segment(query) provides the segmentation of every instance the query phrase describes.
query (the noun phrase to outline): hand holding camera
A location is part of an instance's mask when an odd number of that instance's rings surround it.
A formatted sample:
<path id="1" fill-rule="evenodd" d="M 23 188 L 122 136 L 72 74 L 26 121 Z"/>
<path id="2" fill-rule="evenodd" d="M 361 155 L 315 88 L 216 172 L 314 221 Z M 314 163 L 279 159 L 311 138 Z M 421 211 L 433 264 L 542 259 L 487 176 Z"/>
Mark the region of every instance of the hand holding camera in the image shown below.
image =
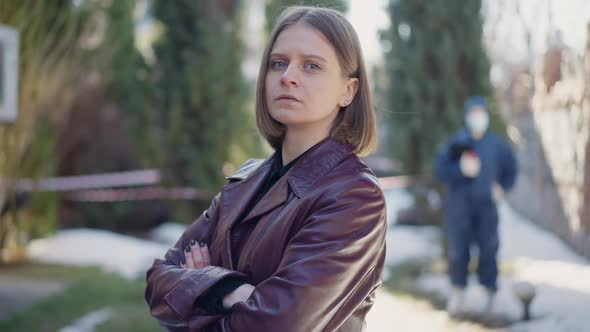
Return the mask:
<path id="1" fill-rule="evenodd" d="M 463 175 L 468 178 L 476 178 L 480 174 L 481 166 L 481 161 L 477 154 L 473 151 L 466 151 L 461 155 L 460 162 L 460 168 Z"/>

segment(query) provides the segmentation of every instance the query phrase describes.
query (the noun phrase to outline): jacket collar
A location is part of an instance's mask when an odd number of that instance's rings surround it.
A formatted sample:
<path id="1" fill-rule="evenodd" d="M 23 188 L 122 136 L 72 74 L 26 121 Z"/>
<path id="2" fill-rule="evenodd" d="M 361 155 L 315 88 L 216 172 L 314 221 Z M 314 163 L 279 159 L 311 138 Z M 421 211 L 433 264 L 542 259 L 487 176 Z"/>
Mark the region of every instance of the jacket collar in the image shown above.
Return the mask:
<path id="1" fill-rule="evenodd" d="M 252 219 L 273 209 L 287 201 L 289 192 L 288 187 L 290 186 L 294 194 L 299 198 L 304 195 L 307 190 L 312 187 L 315 181 L 323 176 L 351 153 L 352 147 L 346 145 L 340 144 L 333 140 L 328 138 L 318 143 L 303 155 L 300 160 L 297 160 L 284 176 L 279 179 L 275 184 L 242 221 L 245 222 Z M 256 180 L 251 183 L 253 191 L 250 200 L 259 191 L 268 175 L 272 171 L 272 167 L 277 155 L 276 151 L 272 156 L 267 159 L 258 170 L 254 172 L 253 176 Z"/>
<path id="2" fill-rule="evenodd" d="M 286 201 L 288 194 L 288 186 L 290 186 L 294 194 L 299 198 L 307 192 L 318 179 L 322 177 L 353 152 L 353 147 L 347 144 L 341 144 L 330 138 L 326 138 L 307 151 L 258 203 L 243 220 L 249 219 L 266 212 Z M 265 160 L 250 160 L 246 163 L 228 179 L 241 181 L 227 185 L 222 191 L 223 201 L 222 211 L 224 219 L 233 221 L 237 219 L 264 183 L 272 168 L 276 152 Z"/>
<path id="3" fill-rule="evenodd" d="M 272 161 L 274 157 L 274 155 L 265 160 L 263 159 L 250 159 L 242 165 L 231 175 L 225 178 L 228 180 L 232 181 L 239 180 L 237 181 L 244 180 L 247 178 L 253 173 L 260 168 L 264 168 L 272 166 Z"/>
<path id="4" fill-rule="evenodd" d="M 315 145 L 297 164 L 293 165 L 292 169 L 286 174 L 287 180 L 296 196 L 300 197 L 308 191 L 318 179 L 322 177 L 352 153 L 353 147 L 347 144 L 341 144 L 330 138 L 328 138 Z"/>
<path id="5" fill-rule="evenodd" d="M 289 179 L 289 183 L 296 192 L 297 196 L 300 197 L 312 183 L 343 160 L 347 156 L 353 151 L 353 147 L 347 144 L 339 143 L 330 138 L 326 138 L 318 143 L 307 151 L 301 159 L 296 162 L 286 175 Z M 230 176 L 225 178 L 231 181 L 242 181 L 251 178 L 265 177 L 271 169 L 276 158 L 277 151 L 266 159 L 251 159 L 246 162 Z"/>
<path id="6" fill-rule="evenodd" d="M 222 258 L 228 266 L 232 266 L 230 236 L 229 229 L 237 222 L 247 222 L 280 206 L 287 201 L 290 187 L 296 196 L 300 197 L 308 191 L 318 179 L 325 175 L 352 152 L 352 146 L 340 143 L 328 138 L 315 145 L 299 160 L 289 170 L 270 190 L 246 216 L 243 215 L 247 207 L 263 185 L 272 168 L 275 153 L 264 161 L 257 160 L 250 160 L 231 176 L 227 179 L 241 181 L 228 184 L 222 189 L 221 202 L 221 220 L 224 220 L 225 246 L 227 254 Z"/>

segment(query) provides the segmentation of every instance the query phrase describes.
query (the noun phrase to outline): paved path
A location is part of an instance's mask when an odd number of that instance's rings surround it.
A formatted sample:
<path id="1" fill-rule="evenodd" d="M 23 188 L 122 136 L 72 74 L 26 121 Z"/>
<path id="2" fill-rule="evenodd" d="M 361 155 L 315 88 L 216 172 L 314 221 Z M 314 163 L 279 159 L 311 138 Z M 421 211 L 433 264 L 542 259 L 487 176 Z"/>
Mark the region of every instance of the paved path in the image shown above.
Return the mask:
<path id="1" fill-rule="evenodd" d="M 26 308 L 51 295 L 63 291 L 67 284 L 61 282 L 44 280 L 22 279 L 13 276 L 4 276 L 0 275 L 0 320 L 6 319 L 15 313 Z"/>
<path id="2" fill-rule="evenodd" d="M 367 318 L 368 328 L 368 332 L 393 332 L 397 331 L 436 332 L 476 332 L 501 331 L 499 330 L 488 329 L 468 322 L 461 322 L 450 319 L 446 312 L 434 308 L 427 302 L 423 300 L 419 300 L 409 297 L 393 295 L 382 289 L 378 292 L 375 305 L 369 313 Z"/>

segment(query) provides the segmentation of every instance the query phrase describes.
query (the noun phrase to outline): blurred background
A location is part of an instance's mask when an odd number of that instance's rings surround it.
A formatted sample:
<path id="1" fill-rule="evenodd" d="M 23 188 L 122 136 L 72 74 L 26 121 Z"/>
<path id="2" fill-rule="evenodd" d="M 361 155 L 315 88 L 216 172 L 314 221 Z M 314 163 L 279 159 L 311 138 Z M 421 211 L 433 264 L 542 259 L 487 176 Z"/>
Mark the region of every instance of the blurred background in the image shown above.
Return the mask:
<path id="1" fill-rule="evenodd" d="M 275 18 L 285 6 L 297 4 L 319 5 L 343 11 L 357 30 L 370 71 L 379 125 L 379 150 L 365 159 L 382 181 L 388 203 L 388 269 L 374 308 L 369 315 L 369 331 L 584 331 L 590 309 L 590 15 L 590 2 L 583 0 L 348 0 L 0 0 L 0 331 L 159 331 L 143 299 L 145 271 L 155 257 L 160 257 L 203 210 L 236 167 L 249 158 L 266 158 L 272 151 L 255 130 L 254 93 L 262 50 Z M 512 142 L 520 170 L 516 186 L 500 205 L 501 230 L 499 312 L 492 317 L 449 318 L 443 308 L 447 296 L 445 246 L 441 231 L 442 190 L 432 178 L 432 163 L 436 150 L 448 136 L 463 126 L 463 101 L 472 94 L 484 95 L 490 105 L 493 130 Z M 522 321 L 523 307 L 516 290 L 522 284 L 532 287 L 536 294 L 531 305 L 531 320 Z M 475 287 L 467 296 L 475 308 L 480 298 Z"/>

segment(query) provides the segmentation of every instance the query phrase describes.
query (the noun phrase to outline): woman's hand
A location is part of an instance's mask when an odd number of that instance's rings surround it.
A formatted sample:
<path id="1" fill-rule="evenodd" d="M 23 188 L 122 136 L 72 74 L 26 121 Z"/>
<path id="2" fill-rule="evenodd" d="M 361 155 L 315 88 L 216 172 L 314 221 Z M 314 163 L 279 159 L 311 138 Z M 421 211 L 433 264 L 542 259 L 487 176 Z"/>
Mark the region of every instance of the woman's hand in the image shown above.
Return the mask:
<path id="1" fill-rule="evenodd" d="M 210 256 L 209 251 L 207 245 L 203 242 L 198 243 L 192 239 L 190 243 L 184 248 L 183 253 L 184 254 L 181 258 L 181 267 L 185 268 L 196 269 L 205 267 L 210 265 Z"/>
<path id="2" fill-rule="evenodd" d="M 184 248 L 180 266 L 183 268 L 196 269 L 202 268 L 210 265 L 210 254 L 207 245 L 203 242 L 198 243 L 193 240 Z M 252 293 L 255 287 L 249 284 L 244 284 L 233 291 L 227 294 L 223 298 L 223 305 L 226 309 L 230 309 L 235 303 L 246 301 Z"/>
<path id="3" fill-rule="evenodd" d="M 255 287 L 249 284 L 243 284 L 232 292 L 224 296 L 223 300 L 223 304 L 224 308 L 229 309 L 236 303 L 241 302 L 245 302 L 251 295 L 255 288 Z"/>

